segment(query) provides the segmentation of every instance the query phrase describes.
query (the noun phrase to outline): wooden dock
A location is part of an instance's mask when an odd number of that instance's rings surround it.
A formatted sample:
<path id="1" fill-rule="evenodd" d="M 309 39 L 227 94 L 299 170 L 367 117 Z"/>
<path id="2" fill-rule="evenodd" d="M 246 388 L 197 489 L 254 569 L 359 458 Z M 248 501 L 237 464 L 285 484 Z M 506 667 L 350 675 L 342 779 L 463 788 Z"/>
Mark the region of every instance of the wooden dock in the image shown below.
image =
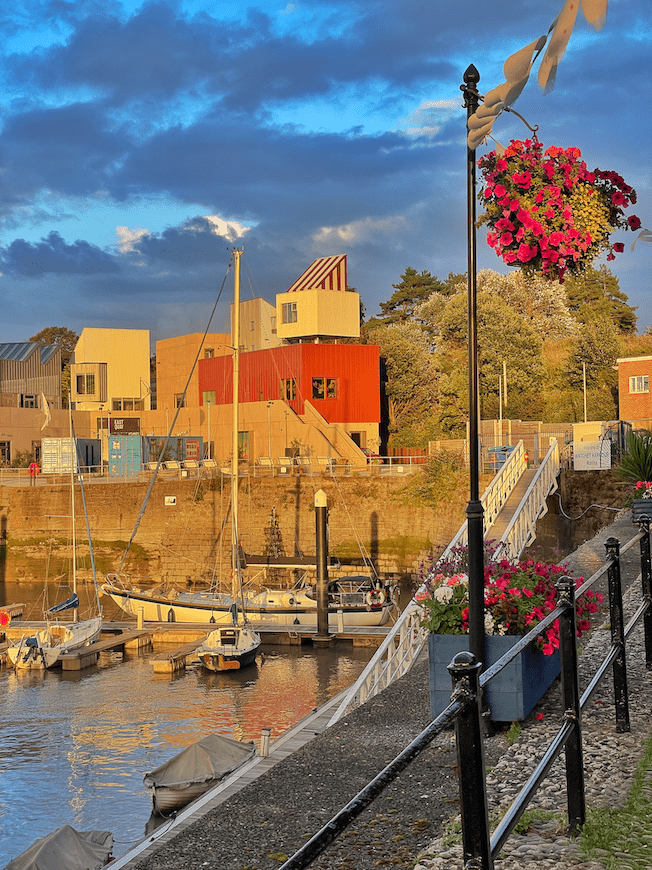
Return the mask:
<path id="1" fill-rule="evenodd" d="M 60 655 L 58 660 L 64 671 L 75 671 L 84 669 L 97 663 L 100 653 L 108 651 L 131 649 L 137 650 L 151 645 L 151 631 L 143 629 L 138 629 L 119 632 L 109 637 L 101 639 L 90 645 L 66 654 Z"/>
<path id="2" fill-rule="evenodd" d="M 111 862 L 111 870 L 132 870 L 142 859 L 151 855 L 158 849 L 215 807 L 227 800 L 247 785 L 255 781 L 277 763 L 303 746 L 326 729 L 333 712 L 341 702 L 346 692 L 344 690 L 307 716 L 270 744 L 269 754 L 264 758 L 259 754 L 207 792 L 179 812 L 175 819 L 166 821 L 123 855 Z"/>

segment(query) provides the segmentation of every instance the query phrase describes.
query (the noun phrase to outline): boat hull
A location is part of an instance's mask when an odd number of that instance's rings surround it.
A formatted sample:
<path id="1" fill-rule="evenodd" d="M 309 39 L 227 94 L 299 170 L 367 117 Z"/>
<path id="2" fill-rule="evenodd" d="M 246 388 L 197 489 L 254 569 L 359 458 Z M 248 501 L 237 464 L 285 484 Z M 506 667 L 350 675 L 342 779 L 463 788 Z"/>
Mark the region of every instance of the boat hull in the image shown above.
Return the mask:
<path id="1" fill-rule="evenodd" d="M 161 815 L 165 815 L 180 809 L 203 794 L 219 782 L 221 780 L 218 779 L 200 783 L 193 783 L 183 788 L 171 788 L 163 786 L 153 787 L 150 789 L 153 811 Z"/>
<path id="2" fill-rule="evenodd" d="M 165 622 L 227 624 L 232 623 L 232 601 L 222 601 L 218 598 L 200 593 L 192 594 L 179 593 L 174 599 L 148 594 L 144 591 L 123 589 L 107 583 L 102 586 L 103 593 L 109 595 L 118 606 L 136 620 L 142 612 L 143 620 L 149 622 Z M 316 603 L 305 596 L 296 596 L 284 591 L 283 595 L 288 602 L 292 599 L 294 604 L 272 603 L 263 604 L 253 599 L 247 603 L 247 614 L 251 621 L 291 628 L 295 625 L 317 626 L 317 612 Z M 386 624 L 389 620 L 393 606 L 391 602 L 385 601 L 378 605 L 359 604 L 339 608 L 330 606 L 328 611 L 329 627 L 337 629 L 341 619 L 343 626 L 377 626 Z"/>

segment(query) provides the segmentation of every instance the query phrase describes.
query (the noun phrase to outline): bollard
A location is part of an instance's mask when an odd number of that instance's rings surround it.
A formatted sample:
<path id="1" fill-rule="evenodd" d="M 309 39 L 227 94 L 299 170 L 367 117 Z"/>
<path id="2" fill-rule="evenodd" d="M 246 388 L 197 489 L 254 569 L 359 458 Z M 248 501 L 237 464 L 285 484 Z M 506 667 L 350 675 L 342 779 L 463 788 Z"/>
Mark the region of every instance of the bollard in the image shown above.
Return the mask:
<path id="1" fill-rule="evenodd" d="M 581 713 L 578 671 L 575 595 L 575 582 L 571 577 L 563 576 L 557 583 L 558 596 L 557 606 L 565 609 L 559 619 L 559 631 L 561 670 L 561 686 L 565 720 L 573 726 L 565 747 L 568 819 L 571 833 L 578 831 L 584 825 L 586 814 L 583 752 L 581 726 Z"/>
<path id="2" fill-rule="evenodd" d="M 144 625 L 144 608 L 139 606 L 137 617 L 137 629 L 143 629 Z"/>
<path id="3" fill-rule="evenodd" d="M 616 733 L 630 732 L 626 667 L 626 657 L 620 564 L 619 541 L 614 537 L 609 537 L 605 543 L 607 558 L 610 562 L 608 570 L 608 583 L 612 646 L 618 650 L 613 666 L 614 696 L 616 712 Z"/>
<path id="4" fill-rule="evenodd" d="M 262 728 L 261 731 L 260 756 L 264 758 L 268 757 L 269 753 L 270 744 L 271 728 Z"/>
<path id="5" fill-rule="evenodd" d="M 477 870 L 492 870 L 493 866 L 490 843 L 481 716 L 480 693 L 478 682 L 482 665 L 472 653 L 464 651 L 457 654 L 448 667 L 454 683 L 453 699 L 464 699 L 465 705 L 455 721 L 455 731 L 460 782 L 460 796 L 464 866 L 477 868 Z"/>
<path id="6" fill-rule="evenodd" d="M 315 495 L 314 502 L 315 507 L 316 529 L 317 595 L 317 632 L 312 641 L 323 644 L 331 643 L 332 638 L 329 634 L 328 605 L 328 505 L 326 493 L 320 489 Z"/>

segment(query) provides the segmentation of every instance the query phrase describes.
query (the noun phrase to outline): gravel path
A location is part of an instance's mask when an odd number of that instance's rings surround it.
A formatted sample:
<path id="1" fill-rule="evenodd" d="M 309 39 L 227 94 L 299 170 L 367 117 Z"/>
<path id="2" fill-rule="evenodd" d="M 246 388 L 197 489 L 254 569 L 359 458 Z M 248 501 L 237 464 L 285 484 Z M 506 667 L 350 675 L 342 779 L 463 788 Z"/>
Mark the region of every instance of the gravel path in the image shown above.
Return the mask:
<path id="1" fill-rule="evenodd" d="M 137 870 L 195 870 L 213 867 L 223 870 L 274 870 L 307 840 L 414 739 L 430 723 L 427 655 L 423 655 L 406 676 L 268 771 L 265 775 L 201 819 L 137 865 Z M 454 737 L 450 731 L 439 736 L 311 867 L 368 870 L 384 866 L 414 868 L 421 854 L 418 870 L 462 867 L 459 849 L 440 855 L 442 826 L 458 812 L 458 786 Z M 628 735 L 615 735 L 610 677 L 585 716 L 588 803 L 621 805 L 628 794 L 644 740 L 650 732 L 649 713 L 652 694 L 641 660 L 640 639 L 630 658 L 632 732 Z M 492 811 L 507 804 L 555 729 L 561 713 L 558 681 L 524 723 L 520 739 L 510 748 L 502 732 L 485 738 L 485 747 Z M 575 847 L 550 823 L 543 822 L 525 838 L 510 838 L 506 847 L 507 860 L 496 865 L 501 870 L 579 867 L 592 870 L 602 865 L 579 862 Z M 604 560 L 604 540 L 611 534 L 626 542 L 635 531 L 627 514 L 566 560 L 576 574 L 590 575 Z M 564 789 L 557 764 L 538 799 L 556 812 L 565 810 Z M 581 658 L 583 681 L 608 638 L 606 630 L 595 630 Z M 625 558 L 624 579 L 637 576 L 638 547 Z M 545 715 L 542 721 L 535 719 L 538 711 Z"/>

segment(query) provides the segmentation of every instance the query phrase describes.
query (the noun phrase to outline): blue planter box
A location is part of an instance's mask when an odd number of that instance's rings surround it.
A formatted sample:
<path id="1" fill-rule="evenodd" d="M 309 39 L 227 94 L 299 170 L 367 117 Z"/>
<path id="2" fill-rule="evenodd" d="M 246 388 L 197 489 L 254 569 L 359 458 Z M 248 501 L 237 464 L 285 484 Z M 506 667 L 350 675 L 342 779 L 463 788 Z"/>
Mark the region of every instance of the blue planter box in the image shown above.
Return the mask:
<path id="1" fill-rule="evenodd" d="M 487 684 L 487 699 L 492 721 L 509 722 L 524 720 L 560 673 L 560 662 L 558 650 L 551 656 L 546 656 L 537 648 L 531 645 Z M 457 653 L 469 649 L 469 635 L 446 635 L 430 634 L 429 639 L 431 715 L 435 718 L 450 704 L 452 680 L 447 667 Z M 505 654 L 520 638 L 516 636 L 491 636 L 486 638 L 488 655 L 488 668 Z"/>

